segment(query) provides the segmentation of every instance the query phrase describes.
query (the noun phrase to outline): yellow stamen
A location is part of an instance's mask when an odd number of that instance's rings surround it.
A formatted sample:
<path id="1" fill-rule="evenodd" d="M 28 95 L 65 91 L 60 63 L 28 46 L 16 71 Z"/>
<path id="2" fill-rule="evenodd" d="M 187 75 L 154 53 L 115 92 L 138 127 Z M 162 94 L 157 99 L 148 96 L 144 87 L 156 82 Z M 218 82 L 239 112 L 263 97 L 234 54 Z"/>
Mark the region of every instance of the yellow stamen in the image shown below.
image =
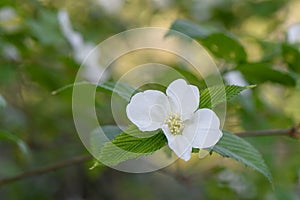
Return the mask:
<path id="1" fill-rule="evenodd" d="M 173 135 L 177 135 L 182 134 L 182 131 L 184 127 L 184 124 L 182 120 L 181 120 L 179 115 L 177 114 L 172 114 L 172 116 L 171 114 L 167 120 L 166 119 L 166 124 L 167 124 L 170 131 Z"/>

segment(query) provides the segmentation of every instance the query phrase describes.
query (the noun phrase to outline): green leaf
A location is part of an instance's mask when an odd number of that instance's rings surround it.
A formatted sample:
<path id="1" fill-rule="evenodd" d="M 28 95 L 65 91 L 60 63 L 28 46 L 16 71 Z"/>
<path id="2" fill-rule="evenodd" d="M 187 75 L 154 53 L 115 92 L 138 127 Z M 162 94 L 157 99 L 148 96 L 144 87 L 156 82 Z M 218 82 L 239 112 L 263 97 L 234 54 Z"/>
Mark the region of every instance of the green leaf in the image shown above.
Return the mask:
<path id="1" fill-rule="evenodd" d="M 105 82 L 96 85 L 97 89 L 97 90 L 111 94 L 114 93 L 118 94 L 121 97 L 126 101 L 129 102 L 132 95 L 139 91 L 137 90 L 136 90 L 127 84 L 125 83 Z M 68 89 L 73 88 L 74 84 L 70 84 L 53 91 L 52 90 L 52 95 L 55 95 L 63 91 Z M 84 85 L 95 85 L 91 83 L 83 81 L 84 82 L 81 82 L 75 83 L 75 86 Z"/>
<path id="2" fill-rule="evenodd" d="M 192 71 L 182 67 L 174 67 L 174 69 L 180 73 L 180 75 L 184 76 L 184 77 L 188 82 L 190 84 L 197 86 L 199 88 L 206 88 L 206 84 L 203 78 L 198 76 L 192 72 Z"/>
<path id="3" fill-rule="evenodd" d="M 285 44 L 284 43 L 281 47 L 282 52 L 282 56 L 285 62 L 287 62 L 288 65 L 290 69 L 298 73 L 300 73 L 300 50 L 299 52 L 298 47 L 295 47 L 291 45 Z"/>
<path id="4" fill-rule="evenodd" d="M 197 39 L 202 39 L 213 33 L 219 31 L 214 27 L 205 25 L 199 26 L 199 25 L 187 20 L 177 19 L 177 20 L 173 22 L 170 28 L 172 30 L 179 31 L 177 32 L 183 33 L 189 36 L 190 37 Z M 170 31 L 172 32 L 168 32 L 167 36 L 170 35 L 174 35 L 174 32 Z"/>
<path id="5" fill-rule="evenodd" d="M 161 130 L 149 132 L 141 132 L 138 128 L 134 126 L 130 126 L 127 130 L 119 135 L 113 140 L 111 142 L 107 142 L 102 149 L 99 156 L 99 161 L 107 165 L 112 166 L 119 164 L 119 163 L 133 158 L 137 158 L 141 156 L 150 154 L 155 151 L 163 147 L 166 143 L 166 139 L 164 135 Z"/>
<path id="6" fill-rule="evenodd" d="M 247 58 L 246 52 L 244 48 L 241 44 L 233 35 L 228 33 L 225 31 L 221 31 L 206 25 L 200 25 L 184 20 L 177 20 L 171 25 L 170 29 L 177 31 L 197 40 L 217 57 L 224 59 L 228 61 L 239 62 L 245 62 Z M 171 30 L 167 35 L 175 35 Z"/>
<path id="7" fill-rule="evenodd" d="M 232 61 L 237 63 L 246 61 L 247 57 L 246 53 L 243 47 L 238 40 L 234 37 L 228 34 L 224 33 L 215 33 L 208 36 L 201 41 L 201 45 L 202 44 L 206 47 L 217 57 L 224 59 L 228 61 Z"/>
<path id="8" fill-rule="evenodd" d="M 6 107 L 6 102 L 3 96 L 1 94 L 0 96 L 0 109 Z"/>
<path id="9" fill-rule="evenodd" d="M 255 87 L 256 86 L 243 86 L 229 85 L 223 86 L 225 85 L 219 85 L 221 86 L 216 86 L 208 88 L 205 89 L 200 91 L 200 108 L 212 108 L 219 104 L 229 100 L 236 96 L 240 94 L 243 90 Z"/>
<path id="10" fill-rule="evenodd" d="M 223 132 L 223 136 L 219 142 L 213 147 L 212 151 L 213 151 L 223 156 L 223 157 L 227 157 L 231 158 L 248 166 L 259 172 L 265 176 L 272 185 L 272 177 L 270 172 L 261 154 L 249 143 L 245 140 L 231 133 L 224 131 Z"/>
<path id="11" fill-rule="evenodd" d="M 0 140 L 11 142 L 16 144 L 19 148 L 22 153 L 27 156 L 29 155 L 29 151 L 27 147 L 27 146 L 24 141 L 23 141 L 18 137 L 12 134 L 2 131 L 0 131 Z"/>
<path id="12" fill-rule="evenodd" d="M 98 84 L 97 87 L 98 90 L 110 93 L 115 93 L 119 95 L 121 97 L 128 102 L 130 101 L 131 96 L 137 92 L 136 90 L 127 84 L 123 83 L 107 82 L 103 82 L 105 83 Z"/>
<path id="13" fill-rule="evenodd" d="M 252 83 L 257 84 L 269 81 L 271 82 L 278 83 L 284 85 L 291 86 L 295 86 L 296 82 L 292 75 L 289 73 L 284 71 L 280 71 L 272 68 L 269 64 L 263 63 L 250 63 L 242 65 L 241 65 L 236 68 L 236 69 L 240 71 L 246 79 Z"/>

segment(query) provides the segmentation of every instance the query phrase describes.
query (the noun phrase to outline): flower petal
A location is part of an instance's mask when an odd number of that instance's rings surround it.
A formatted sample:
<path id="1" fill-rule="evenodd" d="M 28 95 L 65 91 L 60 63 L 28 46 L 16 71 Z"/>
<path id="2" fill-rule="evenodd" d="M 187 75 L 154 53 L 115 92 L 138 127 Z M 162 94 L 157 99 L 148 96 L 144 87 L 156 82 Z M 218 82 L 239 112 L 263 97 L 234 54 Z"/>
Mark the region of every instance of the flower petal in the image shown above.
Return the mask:
<path id="1" fill-rule="evenodd" d="M 170 131 L 167 125 L 163 125 L 162 129 L 167 138 L 168 142 L 168 146 L 172 149 L 177 156 L 186 161 L 188 161 L 191 157 L 192 148 L 192 144 L 189 140 L 189 139 L 182 135 L 173 135 Z"/>
<path id="2" fill-rule="evenodd" d="M 171 99 L 170 100 L 172 111 L 177 113 L 181 115 L 183 121 L 187 119 L 191 116 L 191 114 L 195 112 L 199 106 L 199 91 L 197 87 L 192 85 L 188 85 L 185 80 L 181 79 L 180 79 L 173 81 L 168 87 L 166 91 L 167 96 Z"/>
<path id="3" fill-rule="evenodd" d="M 185 122 L 185 127 L 182 134 L 189 138 L 190 142 L 192 142 L 192 146 L 195 148 L 208 148 L 213 146 L 219 141 L 223 134 L 219 127 L 220 127 L 220 121 L 216 114 L 212 110 L 208 109 L 200 109 L 195 113 L 191 119 Z"/>
<path id="4" fill-rule="evenodd" d="M 148 91 L 141 92 L 134 95 L 131 99 L 130 103 L 127 105 L 126 110 L 127 115 L 131 122 L 132 122 L 142 131 L 152 131 L 161 128 L 167 117 L 170 112 L 170 105 L 167 96 L 163 93 L 159 91 L 153 90 L 146 90 Z"/>

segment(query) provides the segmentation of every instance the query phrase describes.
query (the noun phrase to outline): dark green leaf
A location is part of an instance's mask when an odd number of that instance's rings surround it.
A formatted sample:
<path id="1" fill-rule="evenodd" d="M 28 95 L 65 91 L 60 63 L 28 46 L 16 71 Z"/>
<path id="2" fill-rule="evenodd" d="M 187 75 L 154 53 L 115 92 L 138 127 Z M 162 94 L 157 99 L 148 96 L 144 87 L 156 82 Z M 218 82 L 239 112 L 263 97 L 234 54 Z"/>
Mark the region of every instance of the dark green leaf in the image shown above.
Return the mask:
<path id="1" fill-rule="evenodd" d="M 216 57 L 224 59 L 228 61 L 238 62 L 242 62 L 246 61 L 247 57 L 246 53 L 243 47 L 239 41 L 235 37 L 228 33 L 223 31 L 219 31 L 214 28 L 208 26 L 200 25 L 184 20 L 177 20 L 171 25 L 170 29 L 180 32 L 188 36 L 197 40 L 216 56 Z M 174 35 L 171 30 L 167 35 Z"/>
<path id="2" fill-rule="evenodd" d="M 206 47 L 217 57 L 224 59 L 228 61 L 232 61 L 237 63 L 246 61 L 247 57 L 246 53 L 243 47 L 237 39 L 225 33 L 214 33 L 201 40 L 202 44 Z"/>
<path id="3" fill-rule="evenodd" d="M 225 157 L 227 157 L 231 158 L 248 166 L 256 170 L 265 176 L 269 181 L 272 185 L 272 177 L 268 168 L 261 154 L 249 143 L 243 139 L 235 135 L 225 131 L 223 131 L 223 136 L 219 142 L 213 147 L 212 151 L 213 151 Z"/>
<path id="4" fill-rule="evenodd" d="M 237 67 L 237 71 L 238 69 L 248 81 L 252 83 L 257 84 L 270 81 L 271 82 L 278 83 L 289 86 L 295 86 L 296 82 L 292 75 L 291 74 L 287 72 L 277 70 L 272 68 L 269 64 L 261 63 L 249 63 L 247 64 L 241 65 Z"/>
<path id="5" fill-rule="evenodd" d="M 206 85 L 204 79 L 201 77 L 196 76 L 192 71 L 191 73 L 191 70 L 186 69 L 182 67 L 175 67 L 174 69 L 180 73 L 188 82 L 190 84 L 197 86 L 199 88 L 206 88 Z"/>
<path id="6" fill-rule="evenodd" d="M 243 90 L 248 89 L 253 87 L 255 86 L 243 86 L 229 85 L 223 86 L 225 85 L 221 85 L 219 86 L 211 87 L 200 91 L 200 108 L 212 108 L 219 104 L 223 102 L 228 101 L 234 97 L 240 94 Z"/>

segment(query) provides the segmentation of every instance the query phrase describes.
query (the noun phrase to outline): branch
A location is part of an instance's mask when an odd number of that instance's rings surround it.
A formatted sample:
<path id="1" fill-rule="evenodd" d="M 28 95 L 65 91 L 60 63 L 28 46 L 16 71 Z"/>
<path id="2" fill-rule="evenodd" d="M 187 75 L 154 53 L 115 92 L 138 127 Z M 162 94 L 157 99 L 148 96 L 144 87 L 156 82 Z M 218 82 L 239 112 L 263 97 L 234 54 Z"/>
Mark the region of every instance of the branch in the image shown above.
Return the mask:
<path id="1" fill-rule="evenodd" d="M 7 184 L 20 180 L 27 178 L 36 176 L 48 173 L 52 171 L 81 163 L 91 160 L 93 157 L 90 155 L 82 155 L 73 158 L 43 167 L 24 172 L 18 175 L 6 178 L 0 179 L 0 187 L 6 184 Z M 249 131 L 237 133 L 236 134 L 241 137 L 260 136 L 286 136 L 294 138 L 300 138 L 300 123 L 299 125 L 289 129 L 279 129 L 263 130 Z"/>
<path id="2" fill-rule="evenodd" d="M 0 179 L 0 187 L 6 184 L 7 184 L 23 179 L 31 177 L 40 175 L 45 174 L 52 171 L 74 165 L 85 162 L 92 159 L 92 156 L 88 155 L 80 155 L 82 156 L 77 156 L 68 160 L 66 160 L 53 164 L 39 168 L 29 171 L 24 172 L 18 175 L 7 178 Z"/>
<path id="3" fill-rule="evenodd" d="M 300 138 L 300 124 L 298 125 L 293 127 L 289 129 L 278 129 L 262 130 L 248 131 L 237 133 L 236 134 L 241 137 L 259 136 L 286 136 L 294 138 Z"/>

